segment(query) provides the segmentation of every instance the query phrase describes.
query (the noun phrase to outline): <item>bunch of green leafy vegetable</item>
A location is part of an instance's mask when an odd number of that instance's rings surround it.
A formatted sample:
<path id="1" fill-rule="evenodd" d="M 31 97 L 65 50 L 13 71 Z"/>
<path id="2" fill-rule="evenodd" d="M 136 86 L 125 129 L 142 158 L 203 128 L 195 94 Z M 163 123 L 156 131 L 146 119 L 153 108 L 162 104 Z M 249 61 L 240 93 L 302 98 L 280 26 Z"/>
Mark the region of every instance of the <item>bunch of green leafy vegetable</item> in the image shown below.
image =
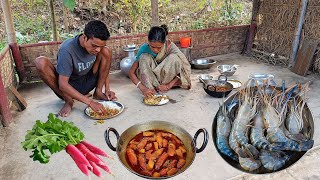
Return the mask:
<path id="1" fill-rule="evenodd" d="M 84 134 L 71 122 L 63 121 L 57 118 L 54 114 L 50 113 L 46 122 L 42 122 L 38 119 L 32 129 L 27 131 L 24 142 L 20 142 L 25 150 L 32 150 L 33 154 L 30 156 L 34 161 L 38 161 L 41 163 L 48 163 L 50 156 L 45 152 L 49 150 L 50 153 L 53 154 L 62 150 L 64 150 L 67 145 L 70 144 L 76 145 L 82 140 L 84 139 Z"/>

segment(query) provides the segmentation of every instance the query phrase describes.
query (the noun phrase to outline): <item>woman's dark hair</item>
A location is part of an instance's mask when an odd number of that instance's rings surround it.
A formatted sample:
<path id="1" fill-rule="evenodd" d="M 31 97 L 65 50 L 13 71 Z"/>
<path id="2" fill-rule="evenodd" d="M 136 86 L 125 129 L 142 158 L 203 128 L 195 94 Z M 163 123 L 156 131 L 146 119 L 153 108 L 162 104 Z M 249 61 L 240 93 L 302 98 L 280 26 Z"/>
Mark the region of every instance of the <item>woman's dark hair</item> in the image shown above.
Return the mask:
<path id="1" fill-rule="evenodd" d="M 89 39 L 94 37 L 99 39 L 102 40 L 107 40 L 110 36 L 110 34 L 105 24 L 102 22 L 98 20 L 93 20 L 86 24 L 84 31 L 84 33 L 88 38 Z"/>
<path id="2" fill-rule="evenodd" d="M 160 26 L 155 26 L 151 28 L 148 34 L 148 40 L 151 42 L 159 42 L 164 43 L 166 39 L 166 37 L 168 34 L 168 29 L 167 25 L 162 25 Z"/>

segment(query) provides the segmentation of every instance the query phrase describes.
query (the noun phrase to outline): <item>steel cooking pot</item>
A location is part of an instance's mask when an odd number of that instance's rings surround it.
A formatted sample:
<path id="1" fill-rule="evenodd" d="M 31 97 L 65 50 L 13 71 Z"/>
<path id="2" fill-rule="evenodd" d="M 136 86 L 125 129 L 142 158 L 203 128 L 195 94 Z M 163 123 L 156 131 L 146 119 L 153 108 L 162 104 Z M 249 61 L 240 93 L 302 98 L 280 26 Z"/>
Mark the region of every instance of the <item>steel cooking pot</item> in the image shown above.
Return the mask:
<path id="1" fill-rule="evenodd" d="M 205 148 L 208 142 L 208 131 L 204 128 L 199 129 L 195 134 L 193 138 L 191 137 L 189 133 L 182 128 L 172 123 L 164 121 L 151 121 L 141 124 L 137 124 L 132 126 L 126 130 L 120 135 L 114 128 L 110 127 L 105 131 L 105 140 L 107 144 L 111 150 L 116 151 L 118 157 L 121 163 L 131 172 L 139 176 L 150 179 L 164 179 L 172 177 L 177 175 L 185 171 L 192 163 L 195 157 L 196 153 L 202 152 Z M 126 150 L 127 146 L 131 139 L 132 139 L 138 134 L 144 131 L 148 131 L 150 130 L 160 130 L 169 132 L 175 135 L 182 141 L 185 146 L 187 153 L 186 162 L 184 166 L 175 174 L 171 176 L 159 177 L 151 177 L 140 174 L 134 171 L 128 163 L 126 159 Z M 200 133 L 203 133 L 204 135 L 202 146 L 199 148 L 196 147 L 197 138 Z M 110 132 L 113 132 L 117 138 L 117 143 L 116 147 L 113 146 L 110 140 Z"/>
<path id="2" fill-rule="evenodd" d="M 220 75 L 218 78 L 218 80 L 203 80 L 203 88 L 207 94 L 213 97 L 222 98 L 220 97 L 225 97 L 233 90 L 233 86 L 231 83 L 227 82 L 227 76 L 223 75 Z"/>

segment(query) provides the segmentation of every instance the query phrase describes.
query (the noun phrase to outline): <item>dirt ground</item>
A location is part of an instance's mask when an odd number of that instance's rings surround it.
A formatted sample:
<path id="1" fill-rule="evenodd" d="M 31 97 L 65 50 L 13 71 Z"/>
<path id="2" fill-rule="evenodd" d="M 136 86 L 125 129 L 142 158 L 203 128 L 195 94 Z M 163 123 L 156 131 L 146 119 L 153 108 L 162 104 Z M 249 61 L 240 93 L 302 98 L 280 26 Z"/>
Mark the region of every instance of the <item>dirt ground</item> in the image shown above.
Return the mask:
<path id="1" fill-rule="evenodd" d="M 177 102 L 155 107 L 144 105 L 142 101 L 142 95 L 129 79 L 118 71 L 111 74 L 111 89 L 116 92 L 118 99 L 125 107 L 124 111 L 118 116 L 108 120 L 101 124 L 95 125 L 95 121 L 88 118 L 83 112 L 86 106 L 76 101 L 72 114 L 63 120 L 72 121 L 84 132 L 86 139 L 104 150 L 115 159 L 105 159 L 115 177 L 103 172 L 104 179 L 143 179 L 128 171 L 119 161 L 115 152 L 108 148 L 104 140 L 104 133 L 107 127 L 114 127 L 120 134 L 134 124 L 155 120 L 169 121 L 185 129 L 192 137 L 199 128 L 206 128 L 209 133 L 209 143 L 203 152 L 197 154 L 191 166 L 182 173 L 172 178 L 184 180 L 204 179 L 276 179 L 320 179 L 320 150 L 318 146 L 320 142 L 319 120 L 320 116 L 320 76 L 315 74 L 304 77 L 295 74 L 285 67 L 273 66 L 262 63 L 257 63 L 253 59 L 234 53 L 212 57 L 218 60 L 217 64 L 239 64 L 239 69 L 231 78 L 245 82 L 251 73 L 269 73 L 274 75 L 277 83 L 286 80 L 287 85 L 312 81 L 309 94 L 308 105 L 313 114 L 315 127 L 314 138 L 315 142 L 314 147 L 305 154 L 298 162 L 286 169 L 272 174 L 258 175 L 247 174 L 234 168 L 221 158 L 214 146 L 211 129 L 213 119 L 218 109 L 218 104 L 222 99 L 211 97 L 205 93 L 198 79 L 198 75 L 204 73 L 212 74 L 216 79 L 219 74 L 215 66 L 208 70 L 192 70 L 192 90 L 174 89 L 166 94 Z M 68 154 L 64 151 L 52 155 L 48 164 L 44 165 L 33 161 L 29 156 L 31 152 L 24 151 L 19 143 L 23 141 L 27 130 L 31 129 L 34 123 L 38 119 L 45 121 L 49 113 L 57 113 L 63 104 L 47 86 L 41 83 L 25 85 L 19 90 L 28 103 L 27 109 L 22 112 L 14 112 L 14 122 L 9 128 L 0 128 L 0 179 L 7 180 L 24 180 L 28 179 L 37 180 L 48 179 L 52 180 L 71 179 L 88 179 L 79 170 Z M 200 147 L 203 136 L 199 135 L 197 146 Z M 111 140 L 115 144 L 116 138 L 112 136 Z M 98 179 L 92 175 L 91 179 Z"/>

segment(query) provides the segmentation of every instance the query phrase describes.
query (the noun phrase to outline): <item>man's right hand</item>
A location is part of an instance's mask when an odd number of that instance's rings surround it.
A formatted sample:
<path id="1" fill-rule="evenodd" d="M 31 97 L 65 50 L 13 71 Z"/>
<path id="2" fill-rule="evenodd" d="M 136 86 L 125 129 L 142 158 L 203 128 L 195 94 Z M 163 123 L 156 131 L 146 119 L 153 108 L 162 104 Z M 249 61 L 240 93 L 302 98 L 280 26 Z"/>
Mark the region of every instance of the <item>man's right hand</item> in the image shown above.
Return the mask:
<path id="1" fill-rule="evenodd" d="M 100 114 L 105 114 L 106 112 L 106 110 L 102 104 L 94 101 L 92 99 L 91 101 L 88 105 L 92 110 Z"/>

